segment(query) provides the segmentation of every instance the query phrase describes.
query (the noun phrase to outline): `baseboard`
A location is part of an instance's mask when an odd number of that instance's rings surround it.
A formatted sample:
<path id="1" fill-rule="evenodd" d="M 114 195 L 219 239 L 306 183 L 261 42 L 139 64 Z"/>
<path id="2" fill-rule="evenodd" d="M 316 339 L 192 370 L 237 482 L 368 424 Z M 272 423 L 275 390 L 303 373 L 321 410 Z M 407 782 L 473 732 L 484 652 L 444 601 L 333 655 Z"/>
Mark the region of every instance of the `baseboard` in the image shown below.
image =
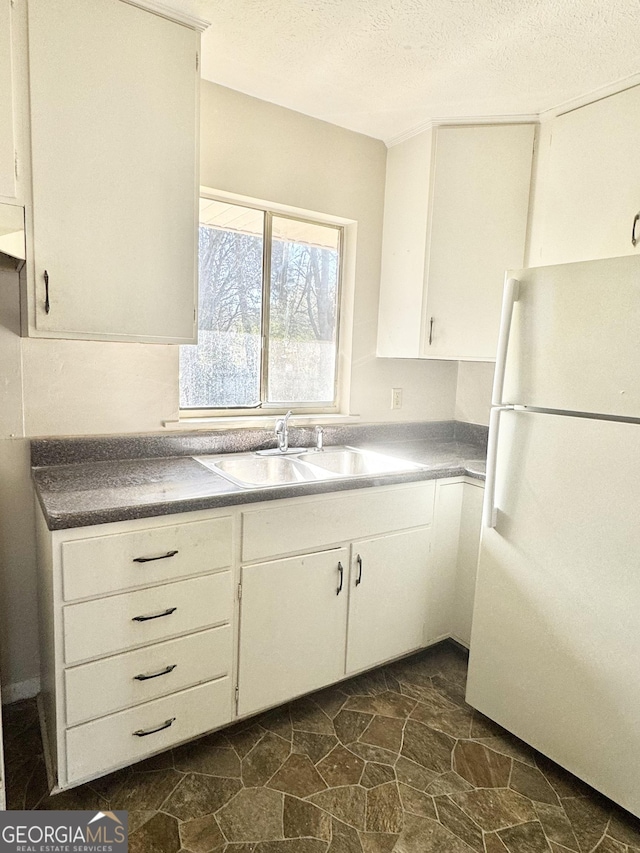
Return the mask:
<path id="1" fill-rule="evenodd" d="M 467 641 L 460 638 L 455 634 L 452 633 L 448 638 L 448 639 L 468 655 L 470 648 L 469 644 Z"/>
<path id="2" fill-rule="evenodd" d="M 37 702 L 40 728 L 43 745 L 43 749 L 49 792 L 52 795 L 59 792 L 56 786 L 56 775 L 53 766 L 47 727 L 43 698 L 39 692 Z"/>
<path id="3" fill-rule="evenodd" d="M 40 691 L 40 678 L 36 677 L 24 681 L 2 686 L 2 704 L 9 704 L 37 696 Z"/>

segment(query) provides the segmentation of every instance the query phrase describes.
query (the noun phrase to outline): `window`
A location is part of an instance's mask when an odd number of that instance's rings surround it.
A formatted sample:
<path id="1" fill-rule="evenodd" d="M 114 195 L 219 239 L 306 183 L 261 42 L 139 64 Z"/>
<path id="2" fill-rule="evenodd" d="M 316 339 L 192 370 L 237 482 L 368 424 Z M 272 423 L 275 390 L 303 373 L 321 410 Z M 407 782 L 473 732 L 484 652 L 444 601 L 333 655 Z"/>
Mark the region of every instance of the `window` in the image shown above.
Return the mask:
<path id="1" fill-rule="evenodd" d="M 180 402 L 182 409 L 309 407 L 319 409 L 335 407 L 337 398 L 338 340 L 342 227 L 201 197 L 199 236 L 199 344 L 180 348 Z"/>

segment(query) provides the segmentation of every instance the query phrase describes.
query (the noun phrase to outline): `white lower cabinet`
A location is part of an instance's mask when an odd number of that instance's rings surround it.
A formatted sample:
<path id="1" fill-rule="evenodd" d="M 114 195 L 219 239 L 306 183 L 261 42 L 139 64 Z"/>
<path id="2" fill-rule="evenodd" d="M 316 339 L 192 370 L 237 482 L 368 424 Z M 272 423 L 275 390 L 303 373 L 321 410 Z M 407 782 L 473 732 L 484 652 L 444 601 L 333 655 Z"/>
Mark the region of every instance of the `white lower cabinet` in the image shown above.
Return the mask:
<path id="1" fill-rule="evenodd" d="M 231 572 L 226 571 L 136 591 L 66 606 L 63 610 L 65 662 L 71 664 L 127 650 L 218 624 L 223 624 L 231 619 L 233 606 Z"/>
<path id="2" fill-rule="evenodd" d="M 64 790 L 230 723 L 233 717 L 235 605 L 234 598 L 234 544 L 237 539 L 237 509 L 226 509 L 49 532 L 38 509 L 38 554 L 42 688 L 40 703 L 53 787 Z"/>
<path id="3" fill-rule="evenodd" d="M 67 789 L 250 715 L 410 653 L 449 635 L 468 643 L 482 487 L 459 478 L 371 488 L 82 528 L 49 532 L 38 509 L 42 680 L 41 709 L 54 788 Z"/>
<path id="4" fill-rule="evenodd" d="M 66 718 L 69 727 L 146 702 L 228 674 L 232 655 L 233 639 L 231 625 L 224 625 L 115 656 L 66 669 L 65 674 Z"/>
<path id="5" fill-rule="evenodd" d="M 354 543 L 353 548 L 346 669 L 347 674 L 355 673 L 424 646 L 429 591 L 430 549 L 431 529 L 423 527 L 418 529 L 383 536 Z"/>
<path id="6" fill-rule="evenodd" d="M 428 628 L 427 641 L 432 644 L 450 635 L 456 581 L 458 541 L 463 490 L 462 479 L 438 481 L 436 488 L 433 539 L 433 562 L 429 580 L 430 590 L 428 605 Z"/>
<path id="7" fill-rule="evenodd" d="M 159 527 L 145 527 L 128 532 L 78 539 L 62 542 L 62 583 L 65 602 L 174 581 L 180 578 L 228 567 L 232 561 L 232 519 L 228 516 Z"/>
<path id="8" fill-rule="evenodd" d="M 231 679 L 227 676 L 170 696 L 70 729 L 66 732 L 66 751 L 67 775 L 70 782 L 81 781 L 104 773 L 110 768 L 130 763 L 216 728 L 230 721 L 229 706 Z"/>
<path id="9" fill-rule="evenodd" d="M 472 615 L 479 547 L 484 483 L 457 478 L 437 481 L 435 501 L 432 562 L 429 574 L 429 595 L 427 611 L 427 643 L 431 644 L 447 637 L 451 637 L 466 646 L 470 645 Z"/>
<path id="10" fill-rule="evenodd" d="M 243 512 L 243 554 L 245 559 L 295 545 L 309 550 L 301 555 L 241 566 L 238 712 L 241 717 L 277 704 L 425 646 L 430 560 L 430 533 L 435 487 L 433 481 L 315 498 L 269 505 Z"/>
<path id="11" fill-rule="evenodd" d="M 471 631 L 479 553 L 484 487 L 481 483 L 464 482 L 463 488 L 457 556 L 454 602 L 450 632 L 453 637 L 469 647 L 471 640 Z"/>
<path id="12" fill-rule="evenodd" d="M 355 492 L 339 492 L 318 497 L 306 497 L 272 502 L 256 509 L 242 511 L 242 559 L 244 563 L 255 562 L 292 553 L 309 553 L 329 548 L 343 542 L 351 542 L 389 532 L 404 530 L 432 523 L 435 481 L 402 485 L 362 489 Z"/>
<path id="13" fill-rule="evenodd" d="M 348 549 L 341 548 L 243 567 L 239 656 L 238 713 L 243 716 L 284 701 L 338 680 L 344 675 L 348 590 Z"/>

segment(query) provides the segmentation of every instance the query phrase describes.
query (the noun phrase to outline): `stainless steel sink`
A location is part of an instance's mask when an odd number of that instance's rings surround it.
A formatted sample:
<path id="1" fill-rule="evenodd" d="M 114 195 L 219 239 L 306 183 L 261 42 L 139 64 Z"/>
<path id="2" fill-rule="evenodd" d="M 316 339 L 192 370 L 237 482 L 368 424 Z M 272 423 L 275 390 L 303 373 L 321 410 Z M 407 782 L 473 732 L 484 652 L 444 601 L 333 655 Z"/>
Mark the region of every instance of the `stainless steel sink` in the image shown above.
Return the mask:
<path id="1" fill-rule="evenodd" d="M 332 473 L 340 477 L 352 477 L 403 472 L 423 469 L 421 465 L 387 456 L 376 452 L 347 447 L 339 448 L 330 448 L 317 452 L 313 451 L 304 453 L 297 457 L 301 461 Z"/>
<path id="2" fill-rule="evenodd" d="M 425 466 L 387 456 L 376 452 L 348 447 L 330 447 L 322 451 L 304 450 L 281 456 L 263 455 L 259 452 L 232 454 L 215 457 L 193 457 L 196 461 L 235 484 L 245 488 L 271 487 L 333 479 L 346 479 L 354 477 L 379 475 L 421 470 Z"/>
<path id="3" fill-rule="evenodd" d="M 193 457 L 200 463 L 234 483 L 243 487 L 258 487 L 288 485 L 331 478 L 331 472 L 315 470 L 289 457 L 259 456 L 253 453 L 247 454 L 235 454 L 216 458 L 206 457 Z"/>

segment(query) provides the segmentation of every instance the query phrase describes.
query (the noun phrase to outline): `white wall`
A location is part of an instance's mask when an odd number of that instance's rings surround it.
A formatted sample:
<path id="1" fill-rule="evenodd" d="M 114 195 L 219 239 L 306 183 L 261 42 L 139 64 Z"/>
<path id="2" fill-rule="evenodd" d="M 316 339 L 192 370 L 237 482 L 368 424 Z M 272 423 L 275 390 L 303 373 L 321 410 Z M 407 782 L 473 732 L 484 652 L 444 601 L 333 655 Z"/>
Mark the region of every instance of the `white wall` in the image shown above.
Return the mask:
<path id="1" fill-rule="evenodd" d="M 351 410 L 369 421 L 442 419 L 454 417 L 456 364 L 375 360 L 382 211 L 386 149 L 381 142 L 205 82 L 202 93 L 202 183 L 214 188 L 358 220 L 351 390 Z M 18 281 L 13 273 L 0 273 L 0 661 L 5 701 L 33 692 L 38 673 L 35 559 L 28 439 L 34 436 L 120 433 L 162 430 L 162 420 L 176 419 L 178 408 L 178 347 L 156 345 L 19 339 Z M 404 388 L 404 406 L 400 411 L 390 411 L 390 387 Z"/>
<path id="2" fill-rule="evenodd" d="M 488 426 L 492 387 L 495 364 L 486 362 L 459 362 L 456 392 L 455 420 Z"/>
<path id="3" fill-rule="evenodd" d="M 382 211 L 384 199 L 386 148 L 382 142 L 205 81 L 201 91 L 201 183 L 207 187 L 357 221 L 357 242 L 350 409 L 368 422 L 452 419 L 455 399 L 456 364 L 400 359 L 375 359 L 380 268 Z M 390 410 L 391 387 L 403 387 L 403 409 Z"/>

